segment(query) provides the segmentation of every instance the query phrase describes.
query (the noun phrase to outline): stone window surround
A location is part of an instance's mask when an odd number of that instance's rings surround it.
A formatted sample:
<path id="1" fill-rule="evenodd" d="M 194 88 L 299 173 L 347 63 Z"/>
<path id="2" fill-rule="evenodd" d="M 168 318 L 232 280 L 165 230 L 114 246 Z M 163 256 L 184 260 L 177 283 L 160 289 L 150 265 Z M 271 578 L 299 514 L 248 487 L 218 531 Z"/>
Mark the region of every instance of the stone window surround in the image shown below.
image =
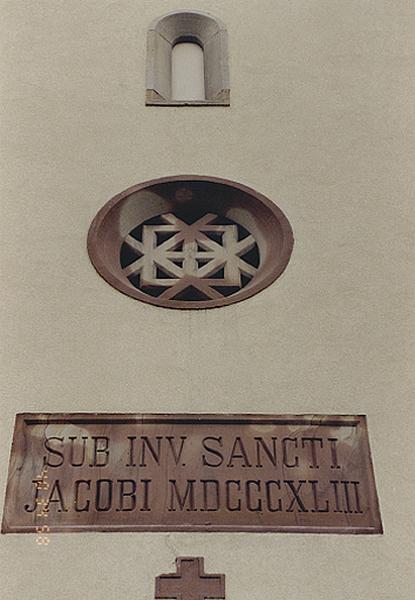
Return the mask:
<path id="1" fill-rule="evenodd" d="M 281 276 L 289 262 L 294 242 L 293 231 L 287 218 L 274 202 L 249 187 L 236 182 L 211 176 L 191 175 L 177 175 L 144 182 L 131 187 L 117 195 L 105 204 L 96 215 L 89 229 L 87 246 L 91 262 L 99 275 L 120 292 L 148 304 L 171 309 L 206 309 L 222 307 L 250 298 L 270 285 Z M 120 259 L 121 248 L 132 229 L 154 217 L 181 209 L 187 204 L 190 209 L 197 204 L 209 212 L 228 218 L 244 228 L 253 236 L 259 250 L 259 264 L 254 277 L 238 291 L 228 296 L 203 300 L 165 299 L 146 294 L 129 280 Z M 182 194 L 188 188 L 193 194 Z"/>
<path id="2" fill-rule="evenodd" d="M 197 11 L 174 11 L 155 20 L 150 24 L 147 35 L 146 90 L 146 105 L 183 106 L 229 106 L 230 99 L 227 32 L 224 24 L 213 16 Z M 199 44 L 204 52 L 204 63 L 206 100 L 196 101 L 185 101 L 173 100 L 171 96 L 171 76 L 172 50 L 175 44 L 182 42 L 193 42 Z"/>

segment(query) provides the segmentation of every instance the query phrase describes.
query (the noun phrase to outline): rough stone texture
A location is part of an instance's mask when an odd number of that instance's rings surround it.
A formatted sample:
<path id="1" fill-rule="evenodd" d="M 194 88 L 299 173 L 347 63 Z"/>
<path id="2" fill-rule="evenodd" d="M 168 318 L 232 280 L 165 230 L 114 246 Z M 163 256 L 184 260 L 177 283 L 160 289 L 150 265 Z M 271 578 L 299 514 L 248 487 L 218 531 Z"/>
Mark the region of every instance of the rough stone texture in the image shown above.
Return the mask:
<path id="1" fill-rule="evenodd" d="M 226 574 L 227 600 L 275 598 L 407 600 L 414 578 L 411 558 L 414 552 L 412 463 L 414 358 L 413 268 L 414 180 L 414 3 L 406 0 L 307 0 L 242 2 L 238 0 L 122 0 L 118 2 L 98 0 L 2 1 L 2 147 L 2 321 L 1 487 L 3 496 L 15 412 L 48 411 L 367 413 L 385 535 L 359 537 L 241 534 L 113 534 L 55 535 L 47 548 L 40 548 L 26 535 L 1 536 L 2 599 L 71 600 L 78 597 L 96 600 L 154 598 L 154 576 L 173 571 L 176 556 L 205 556 L 205 572 Z M 110 197 L 141 180 L 187 172 L 224 177 L 244 183 L 275 199 L 292 223 L 297 243 L 289 268 L 274 285 L 240 304 L 204 312 L 176 312 L 144 305 L 115 291 L 96 274 L 87 257 L 86 234 L 94 214 Z M 144 107 L 146 31 L 149 23 L 167 10 L 202 9 L 222 18 L 229 32 L 233 107 L 225 110 Z"/>

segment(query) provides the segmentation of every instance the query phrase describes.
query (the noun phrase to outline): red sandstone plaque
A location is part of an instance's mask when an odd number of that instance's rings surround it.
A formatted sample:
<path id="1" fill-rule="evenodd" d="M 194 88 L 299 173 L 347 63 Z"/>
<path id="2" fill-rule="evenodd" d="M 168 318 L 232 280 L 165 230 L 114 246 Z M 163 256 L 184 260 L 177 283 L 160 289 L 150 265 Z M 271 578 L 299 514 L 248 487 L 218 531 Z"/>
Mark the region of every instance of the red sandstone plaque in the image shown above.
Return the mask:
<path id="1" fill-rule="evenodd" d="M 17 416 L 10 463 L 2 529 L 3 533 L 36 532 L 42 527 L 49 532 L 116 531 L 236 531 L 267 532 L 381 533 L 382 529 L 369 446 L 365 416 L 287 415 L 204 415 L 98 414 L 76 413 L 72 414 L 21 414 Z"/>

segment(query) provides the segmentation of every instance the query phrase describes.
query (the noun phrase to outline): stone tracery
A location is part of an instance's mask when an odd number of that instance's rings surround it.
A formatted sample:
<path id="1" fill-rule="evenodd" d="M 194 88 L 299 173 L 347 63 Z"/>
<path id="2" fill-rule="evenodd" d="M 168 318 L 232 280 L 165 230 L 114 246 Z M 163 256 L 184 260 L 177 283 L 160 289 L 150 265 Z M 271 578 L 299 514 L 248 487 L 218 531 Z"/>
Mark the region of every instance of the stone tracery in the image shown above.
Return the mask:
<path id="1" fill-rule="evenodd" d="M 173 213 L 165 213 L 135 229 L 126 236 L 121 251 L 121 264 L 124 273 L 136 287 L 148 294 L 166 299 L 184 299 L 188 300 L 215 299 L 230 295 L 245 286 L 255 275 L 259 262 L 258 246 L 253 236 L 242 227 L 234 222 L 209 212 L 189 224 Z"/>

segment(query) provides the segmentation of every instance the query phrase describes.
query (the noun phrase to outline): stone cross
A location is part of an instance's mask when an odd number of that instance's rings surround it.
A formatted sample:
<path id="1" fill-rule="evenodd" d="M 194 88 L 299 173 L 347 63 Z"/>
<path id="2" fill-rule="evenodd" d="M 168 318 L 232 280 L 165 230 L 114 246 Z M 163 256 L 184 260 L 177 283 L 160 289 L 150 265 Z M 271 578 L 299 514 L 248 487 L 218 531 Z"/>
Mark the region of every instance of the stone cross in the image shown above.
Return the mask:
<path id="1" fill-rule="evenodd" d="M 176 573 L 165 574 L 157 577 L 156 582 L 155 599 L 161 599 L 192 600 L 225 599 L 225 576 L 222 574 L 204 574 L 204 559 L 201 557 L 180 557 L 176 559 Z"/>

